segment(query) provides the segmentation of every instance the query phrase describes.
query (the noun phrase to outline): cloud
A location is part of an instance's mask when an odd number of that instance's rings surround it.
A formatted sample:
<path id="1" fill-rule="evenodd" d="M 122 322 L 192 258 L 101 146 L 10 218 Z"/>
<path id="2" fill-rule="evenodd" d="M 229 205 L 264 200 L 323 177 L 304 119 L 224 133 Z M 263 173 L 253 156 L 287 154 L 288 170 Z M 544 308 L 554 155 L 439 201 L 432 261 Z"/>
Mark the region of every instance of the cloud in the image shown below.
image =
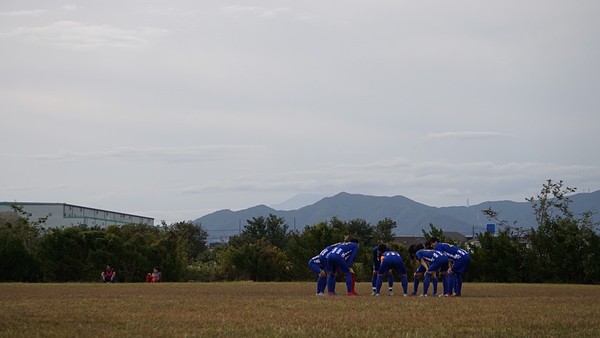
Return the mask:
<path id="1" fill-rule="evenodd" d="M 75 5 L 65 5 L 61 7 L 64 10 L 70 12 L 75 11 L 79 9 L 79 6 Z"/>
<path id="2" fill-rule="evenodd" d="M 158 7 L 155 6 L 146 8 L 146 12 L 151 15 L 163 16 L 172 17 L 193 17 L 197 15 L 194 11 L 191 11 L 187 9 L 178 8 L 170 6 L 166 6 Z"/>
<path id="3" fill-rule="evenodd" d="M 142 27 L 134 29 L 122 29 L 113 27 L 109 25 L 88 25 L 80 22 L 70 21 L 59 21 L 46 26 L 32 27 L 20 27 L 4 35 L 11 37 L 30 43 L 45 45 L 74 50 L 93 50 L 105 48 L 139 49 L 152 45 L 154 41 L 168 33 L 167 30 L 148 27 Z"/>
<path id="4" fill-rule="evenodd" d="M 474 131 L 458 131 L 456 132 L 449 132 L 435 133 L 431 133 L 426 136 L 427 139 L 439 139 L 446 140 L 450 139 L 459 140 L 488 139 L 507 138 L 513 138 L 516 136 L 509 134 L 496 132 Z"/>
<path id="5" fill-rule="evenodd" d="M 250 6 L 242 6 L 234 5 L 232 6 L 226 6 L 219 9 L 220 13 L 226 16 L 234 18 L 238 18 L 244 16 L 248 16 L 264 18 L 272 18 L 284 13 L 292 12 L 292 9 L 288 8 L 278 7 L 274 8 L 270 8 Z"/>
<path id="6" fill-rule="evenodd" d="M 37 17 L 43 15 L 47 11 L 43 9 L 35 9 L 33 10 L 22 10 L 16 11 L 0 12 L 0 16 L 15 17 Z"/>
<path id="7" fill-rule="evenodd" d="M 438 206 L 451 205 L 459 205 L 470 198 L 472 202 L 501 199 L 522 200 L 530 195 L 535 194 L 547 179 L 563 179 L 568 185 L 581 187 L 600 180 L 600 167 L 536 162 L 510 162 L 506 163 L 484 162 L 472 162 L 412 161 L 402 158 L 360 164 L 349 163 L 317 168 L 310 170 L 269 173 L 244 174 L 237 177 L 225 178 L 182 187 L 176 191 L 182 194 L 232 194 L 248 193 L 259 194 L 289 192 L 314 191 L 325 194 L 334 194 L 342 191 L 386 196 L 403 195 L 420 202 Z"/>
<path id="8" fill-rule="evenodd" d="M 262 147 L 253 145 L 208 145 L 204 146 L 174 147 L 139 148 L 131 147 L 117 147 L 110 150 L 94 152 L 78 152 L 65 149 L 52 154 L 31 155 L 30 159 L 46 161 L 74 161 L 100 159 L 114 159 L 134 161 L 155 161 L 168 163 L 177 162 L 212 161 L 231 157 L 232 156 L 242 156 Z M 5 154 L 2 156 L 9 156 Z"/>

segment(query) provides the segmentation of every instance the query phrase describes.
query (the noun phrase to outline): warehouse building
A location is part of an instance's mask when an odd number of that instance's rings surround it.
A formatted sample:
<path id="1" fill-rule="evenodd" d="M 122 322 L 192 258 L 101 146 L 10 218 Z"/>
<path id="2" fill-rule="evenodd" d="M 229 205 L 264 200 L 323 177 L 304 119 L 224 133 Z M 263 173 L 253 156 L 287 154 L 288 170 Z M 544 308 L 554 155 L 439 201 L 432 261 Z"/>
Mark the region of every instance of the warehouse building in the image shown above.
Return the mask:
<path id="1" fill-rule="evenodd" d="M 3 218 L 9 219 L 11 214 L 15 215 L 12 205 L 22 207 L 24 213 L 22 217 L 28 218 L 30 222 L 35 222 L 42 218 L 47 217 L 46 221 L 42 226 L 48 228 L 86 225 L 91 227 L 96 226 L 103 228 L 112 225 L 139 224 L 154 225 L 154 219 L 149 217 L 87 207 L 62 203 L 13 202 L 0 202 L 0 214 L 4 214 Z"/>

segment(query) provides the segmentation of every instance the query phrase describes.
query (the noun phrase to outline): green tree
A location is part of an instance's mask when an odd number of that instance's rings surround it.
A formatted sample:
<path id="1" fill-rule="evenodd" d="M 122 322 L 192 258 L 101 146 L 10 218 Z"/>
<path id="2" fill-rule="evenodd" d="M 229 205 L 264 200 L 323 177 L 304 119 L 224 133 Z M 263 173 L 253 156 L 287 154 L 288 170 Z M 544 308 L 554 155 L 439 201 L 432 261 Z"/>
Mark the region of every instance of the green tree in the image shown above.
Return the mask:
<path id="1" fill-rule="evenodd" d="M 32 282 L 40 280 L 42 277 L 41 264 L 38 257 L 39 244 L 43 236 L 43 229 L 40 225 L 45 222 L 45 218 L 32 223 L 24 217 L 25 213 L 21 207 L 14 204 L 11 207 L 18 217 L 13 221 L 0 222 L 0 272 L 0 281 Z"/>
<path id="2" fill-rule="evenodd" d="M 308 268 L 308 260 L 318 254 L 329 245 L 343 241 L 345 233 L 340 229 L 329 226 L 327 222 L 323 221 L 311 226 L 306 226 L 302 233 L 296 232 L 292 232 L 289 237 L 288 245 L 286 249 L 286 253 L 292 266 L 291 273 L 291 278 L 303 280 L 311 279 L 313 275 L 312 271 Z"/>
<path id="3" fill-rule="evenodd" d="M 498 236 L 483 234 L 477 235 L 481 246 L 473 248 L 472 262 L 470 272 L 474 279 L 485 281 L 540 282 L 600 283 L 600 267 L 597 263 L 600 258 L 600 251 L 598 233 L 594 230 L 597 226 L 592 220 L 592 212 L 585 212 L 579 217 L 573 213 L 570 207 L 571 201 L 567 194 L 575 192 L 575 188 L 566 187 L 562 181 L 556 182 L 549 180 L 543 186 L 540 193 L 535 197 L 525 198 L 530 202 L 538 226 L 527 230 L 517 226 L 515 221 L 511 226 L 508 222 L 499 219 L 499 213 L 490 209 L 482 211 L 489 219 L 499 221 L 500 229 Z"/>
<path id="4" fill-rule="evenodd" d="M 38 281 L 41 277 L 41 273 L 40 264 L 37 258 L 28 251 L 24 245 L 21 239 L 6 233 L 0 230 L 0 272 L 0 282 L 6 281 L 25 282 L 31 282 Z"/>
<path id="5" fill-rule="evenodd" d="M 86 270 L 85 259 L 88 255 L 89 248 L 86 245 L 82 232 L 87 230 L 87 226 L 78 226 L 80 227 L 60 228 L 55 228 L 50 230 L 41 243 L 41 254 L 46 280 L 59 282 L 76 281 L 85 281 L 85 272 Z M 100 272 L 100 266 L 98 272 Z"/>
<path id="6" fill-rule="evenodd" d="M 434 225 L 431 222 L 429 225 L 430 229 L 429 231 L 425 231 L 424 229 L 421 230 L 426 240 L 429 241 L 432 237 L 436 237 L 442 242 L 451 244 L 455 244 L 455 243 L 444 235 L 443 229 L 439 228 L 439 229 Z"/>
<path id="7" fill-rule="evenodd" d="M 200 254 L 207 250 L 206 241 L 208 237 L 207 231 L 203 229 L 200 224 L 197 225 L 190 221 L 184 222 L 177 222 L 170 225 L 169 228 L 175 233 L 179 240 L 181 248 L 186 251 L 188 260 L 191 261 L 197 259 Z"/>
<path id="8" fill-rule="evenodd" d="M 288 226 L 285 222 L 285 219 L 272 214 L 265 218 L 264 216 L 250 218 L 239 236 L 235 236 L 230 240 L 230 244 L 234 246 L 239 247 L 245 244 L 253 243 L 260 239 L 264 239 L 270 244 L 284 249 L 288 240 Z"/>
<path id="9" fill-rule="evenodd" d="M 523 282 L 527 267 L 528 268 L 525 257 L 526 253 L 524 244 L 518 241 L 516 237 L 511 235 L 508 229 L 504 228 L 499 231 L 497 237 L 487 232 L 476 235 L 480 244 L 471 248 L 472 261 L 469 267 L 469 275 L 471 280 L 476 280 L 482 282 Z"/>
<path id="10" fill-rule="evenodd" d="M 393 231 L 397 226 L 397 222 L 389 218 L 384 219 L 379 221 L 374 228 L 373 233 L 375 243 L 383 242 L 390 243 L 394 241 L 394 236 Z"/>
<path id="11" fill-rule="evenodd" d="M 363 219 L 358 218 L 350 220 L 346 223 L 347 231 L 346 229 L 348 235 L 352 235 L 357 237 L 364 245 L 374 245 L 373 237 L 374 231 L 373 227 L 367 221 Z"/>
<path id="12" fill-rule="evenodd" d="M 541 268 L 538 275 L 541 281 L 583 283 L 599 282 L 593 277 L 598 275 L 598 265 L 597 261 L 598 253 L 594 247 L 598 236 L 594 229 L 595 225 L 591 220 L 592 212 L 584 213 L 581 218 L 576 217 L 570 207 L 572 200 L 566 195 L 575 192 L 575 188 L 566 187 L 562 181 L 556 182 L 548 180 L 537 197 L 530 197 L 525 199 L 531 203 L 538 225 L 536 229 L 532 229 L 529 238 L 537 260 L 535 264 Z"/>
<path id="13" fill-rule="evenodd" d="M 222 278 L 230 280 L 276 281 L 290 280 L 289 274 L 291 267 L 284 251 L 262 239 L 260 239 L 253 243 L 246 243 L 239 247 L 230 246 L 219 254 L 219 263 L 218 270 Z"/>

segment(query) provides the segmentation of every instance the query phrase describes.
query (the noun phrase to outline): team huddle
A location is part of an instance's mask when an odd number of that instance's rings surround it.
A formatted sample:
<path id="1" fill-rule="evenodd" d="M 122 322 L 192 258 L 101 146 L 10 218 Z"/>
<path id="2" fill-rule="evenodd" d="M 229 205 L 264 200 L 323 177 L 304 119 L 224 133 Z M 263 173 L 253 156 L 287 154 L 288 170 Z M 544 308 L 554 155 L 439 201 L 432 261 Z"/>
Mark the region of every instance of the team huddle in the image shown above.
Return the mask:
<path id="1" fill-rule="evenodd" d="M 416 296 L 427 297 L 430 285 L 432 285 L 433 296 L 462 296 L 462 276 L 465 272 L 470 262 L 470 257 L 467 251 L 457 246 L 442 242 L 436 237 L 432 237 L 424 244 L 411 245 L 408 250 L 410 258 L 420 263 L 414 274 L 414 285 L 412 293 L 408 294 L 408 285 L 407 270 L 400 253 L 393 251 L 385 244 L 380 244 L 373 248 L 372 296 L 379 296 L 383 284 L 383 280 L 387 275 L 388 285 L 388 295 L 393 296 L 394 272 L 400 277 L 404 296 Z M 325 296 L 326 287 L 329 296 L 336 296 L 336 274 L 344 274 L 348 296 L 356 296 L 354 272 L 351 267 L 356 257 L 359 248 L 358 239 L 347 235 L 343 242 L 332 244 L 310 259 L 308 265 L 317 276 L 317 296 Z M 438 277 L 442 281 L 443 289 L 442 293 L 438 294 Z M 423 288 L 422 293 L 418 294 L 418 287 L 421 280 L 423 280 Z"/>

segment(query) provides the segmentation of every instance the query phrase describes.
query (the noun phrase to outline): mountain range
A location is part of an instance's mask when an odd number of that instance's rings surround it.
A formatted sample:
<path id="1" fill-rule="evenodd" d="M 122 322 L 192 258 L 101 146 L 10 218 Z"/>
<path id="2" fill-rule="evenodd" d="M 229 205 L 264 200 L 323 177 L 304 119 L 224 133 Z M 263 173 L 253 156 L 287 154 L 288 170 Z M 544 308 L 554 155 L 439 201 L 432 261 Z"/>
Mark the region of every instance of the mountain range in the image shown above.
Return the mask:
<path id="1" fill-rule="evenodd" d="M 397 225 L 394 233 L 398 236 L 422 236 L 422 229 L 428 230 L 430 223 L 446 231 L 455 231 L 469 236 L 486 230 L 486 225 L 494 222 L 486 218 L 482 211 L 491 208 L 499 213 L 499 219 L 526 228 L 535 227 L 535 218 L 530 202 L 498 201 L 491 201 L 468 206 L 432 207 L 399 195 L 390 197 L 353 194 L 342 192 L 334 196 L 323 198 L 313 204 L 294 210 L 277 210 L 263 204 L 237 211 L 226 209 L 217 211 L 194 220 L 194 224 L 200 224 L 209 234 L 209 242 L 226 241 L 228 237 L 240 233 L 250 218 L 264 216 L 271 214 L 284 218 L 290 230 L 302 231 L 305 226 L 329 221 L 333 216 L 345 222 L 354 219 L 362 219 L 373 225 L 386 218 L 396 221 Z M 587 211 L 600 212 L 600 191 L 574 194 L 568 197 L 572 200 L 571 209 L 577 215 Z M 600 217 L 594 214 L 594 220 L 599 221 Z"/>

